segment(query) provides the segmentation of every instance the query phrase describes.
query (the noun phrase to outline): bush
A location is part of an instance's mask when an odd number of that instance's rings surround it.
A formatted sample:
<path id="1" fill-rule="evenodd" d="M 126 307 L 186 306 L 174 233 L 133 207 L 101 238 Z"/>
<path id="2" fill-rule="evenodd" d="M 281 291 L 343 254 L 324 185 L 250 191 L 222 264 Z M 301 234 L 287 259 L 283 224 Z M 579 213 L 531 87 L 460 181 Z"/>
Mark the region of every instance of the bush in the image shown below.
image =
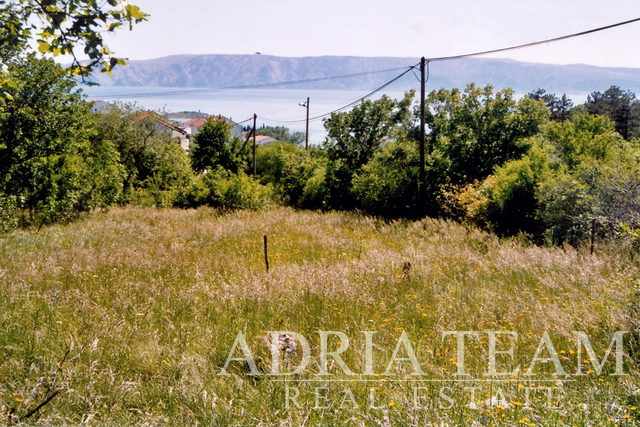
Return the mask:
<path id="1" fill-rule="evenodd" d="M 314 170 L 313 174 L 304 184 L 302 195 L 299 200 L 298 207 L 306 209 L 324 209 L 327 207 L 326 202 L 328 195 L 328 190 L 325 181 L 326 169 L 322 167 Z"/>
<path id="2" fill-rule="evenodd" d="M 12 196 L 4 196 L 0 195 L 0 233 L 3 233 L 18 227 L 19 223 L 17 214 L 16 209 L 16 198 Z"/>
<path id="3" fill-rule="evenodd" d="M 173 203 L 175 207 L 186 208 L 194 208 L 208 204 L 209 190 L 201 177 L 193 179 L 189 184 L 183 187 L 175 189 L 174 192 Z"/>
<path id="4" fill-rule="evenodd" d="M 256 170 L 262 184 L 272 184 L 275 197 L 283 203 L 295 207 L 300 207 L 307 181 L 315 175 L 316 170 L 322 166 L 324 160 L 315 155 L 315 150 L 307 151 L 290 143 L 275 142 L 258 147 L 256 155 Z"/>
<path id="5" fill-rule="evenodd" d="M 361 172 L 353 179 L 353 192 L 359 204 L 368 212 L 389 217 L 410 217 L 415 214 L 417 205 L 419 158 L 417 146 L 414 142 L 397 141 L 388 143 L 376 153 L 371 161 L 362 167 Z"/>
<path id="6" fill-rule="evenodd" d="M 222 168 L 218 168 L 195 179 L 185 190 L 175 193 L 173 205 L 179 207 L 196 207 L 204 204 L 214 207 L 233 210 L 244 209 L 259 210 L 265 208 L 270 203 L 273 192 L 271 185 L 262 185 L 254 179 L 241 172 L 234 174 Z"/>

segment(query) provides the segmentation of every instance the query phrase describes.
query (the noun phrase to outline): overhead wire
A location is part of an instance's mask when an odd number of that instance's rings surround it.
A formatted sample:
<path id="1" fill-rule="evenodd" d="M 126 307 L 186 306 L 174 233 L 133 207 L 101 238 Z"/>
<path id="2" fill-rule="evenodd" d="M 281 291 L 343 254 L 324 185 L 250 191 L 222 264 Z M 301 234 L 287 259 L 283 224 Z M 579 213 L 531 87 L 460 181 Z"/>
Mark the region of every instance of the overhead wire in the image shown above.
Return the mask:
<path id="1" fill-rule="evenodd" d="M 412 70 L 417 79 L 414 69 L 420 64 L 405 68 L 405 67 L 382 70 L 334 76 L 319 78 L 267 83 L 216 88 L 196 89 L 150 93 L 130 94 L 102 96 L 106 99 L 115 98 L 129 98 L 134 97 L 138 98 L 196 93 L 215 92 L 231 90 L 249 89 L 273 87 L 296 84 L 309 83 L 369 75 L 401 70 L 406 70 L 393 79 L 363 96 L 343 106 L 326 113 L 309 118 L 309 121 L 315 121 L 329 116 L 334 113 L 347 109 L 368 98 L 396 81 Z M 565 40 L 590 34 L 640 21 L 640 17 L 614 24 L 554 38 L 503 48 L 457 55 L 427 58 L 426 62 L 427 72 L 426 82 L 430 74 L 429 62 L 439 62 L 466 58 L 520 49 Z M 305 123 L 307 119 L 293 120 L 279 120 L 271 119 L 260 116 L 261 120 L 276 123 L 288 124 Z M 239 123 L 248 122 L 252 117 Z"/>
<path id="2" fill-rule="evenodd" d="M 409 72 L 413 70 L 417 65 L 413 65 L 415 66 L 408 67 L 404 72 L 377 88 L 363 96 L 343 106 L 326 113 L 309 118 L 309 121 L 316 121 L 353 106 L 366 99 L 370 97 L 381 90 L 390 85 L 401 78 Z M 276 123 L 289 124 L 299 123 L 303 123 L 307 121 L 306 119 L 294 120 L 279 120 L 271 119 L 260 116 L 258 117 L 265 121 Z"/>
<path id="3" fill-rule="evenodd" d="M 465 58 L 514 50 L 550 43 L 582 36 L 617 27 L 640 21 L 640 18 L 633 19 L 585 31 L 539 41 L 492 50 L 484 51 L 459 55 L 429 58 L 429 61 L 434 62 L 445 61 Z"/>
<path id="4" fill-rule="evenodd" d="M 539 41 L 503 48 L 457 55 L 428 58 L 426 61 L 426 78 L 425 83 L 428 82 L 430 74 L 430 62 L 439 62 L 466 58 L 520 49 L 574 38 L 606 30 L 640 21 L 640 17 L 630 20 L 571 34 Z M 397 78 L 377 89 L 354 102 L 346 105 L 329 113 L 314 117 L 311 121 L 326 117 L 335 112 L 341 111 L 354 105 L 358 102 L 372 95 L 397 79 Z M 307 120 L 279 121 L 262 118 L 262 120 L 280 123 L 301 123 Z M 413 70 L 417 67 L 415 65 L 411 67 L 400 76 L 398 78 L 410 71 L 412 71 L 417 80 L 420 80 Z"/>
<path id="5" fill-rule="evenodd" d="M 273 87 L 326 81 L 363 76 L 368 75 L 379 74 L 406 69 L 403 67 L 395 68 L 357 73 L 317 78 L 288 81 L 265 83 L 247 85 L 231 86 L 215 88 L 205 88 L 171 91 L 148 93 L 126 94 L 106 95 L 102 97 L 106 99 L 117 98 L 140 98 L 160 96 L 180 95 L 198 93 L 207 93 L 234 90 L 252 89 Z"/>

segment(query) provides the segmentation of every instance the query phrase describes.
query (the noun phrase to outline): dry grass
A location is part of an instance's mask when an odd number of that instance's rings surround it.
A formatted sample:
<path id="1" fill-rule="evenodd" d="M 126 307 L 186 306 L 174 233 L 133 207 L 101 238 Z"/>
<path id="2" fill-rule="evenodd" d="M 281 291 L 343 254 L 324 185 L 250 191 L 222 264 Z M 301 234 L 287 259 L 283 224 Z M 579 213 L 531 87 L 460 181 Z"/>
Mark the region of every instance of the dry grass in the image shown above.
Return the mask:
<path id="1" fill-rule="evenodd" d="M 270 366 L 268 349 L 264 343 L 265 331 L 289 329 L 309 337 L 314 355 L 308 370 L 297 379 L 314 379 L 317 371 L 318 330 L 342 331 L 353 340 L 351 349 L 343 354 L 346 364 L 362 372 L 363 330 L 375 330 L 376 372 L 383 372 L 402 330 L 408 332 L 422 366 L 430 379 L 455 379 L 455 340 L 441 340 L 442 331 L 518 331 L 516 360 L 502 359 L 501 370 L 530 364 L 543 332 L 549 330 L 568 372 L 575 372 L 575 330 L 587 332 L 600 356 L 615 331 L 634 329 L 639 267 L 629 256 L 604 247 L 597 256 L 569 248 L 543 248 L 512 241 L 501 241 L 494 236 L 447 222 L 432 220 L 390 223 L 354 214 L 297 212 L 288 209 L 222 214 L 212 209 L 162 210 L 130 208 L 97 214 L 75 224 L 11 233 L 0 238 L 0 405 L 6 421 L 25 415 L 55 389 L 60 393 L 26 422 L 53 425 L 313 425 L 317 423 L 363 425 L 555 425 L 634 425 L 634 393 L 638 388 L 636 377 L 588 376 L 560 384 L 566 396 L 564 410 L 546 409 L 542 398 L 531 410 L 523 410 L 516 377 L 502 387 L 511 390 L 509 409 L 481 405 L 496 390 L 479 382 L 479 409 L 468 409 L 468 384 L 453 384 L 450 392 L 456 403 L 451 409 L 440 408 L 441 383 L 421 383 L 429 409 L 413 409 L 412 382 L 354 383 L 350 388 L 361 408 L 340 408 L 348 383 L 328 383 L 331 409 L 314 409 L 313 382 L 299 386 L 308 405 L 302 409 L 284 407 L 284 383 L 248 377 L 243 363 L 231 362 L 230 377 L 218 376 L 238 331 L 243 330 L 263 372 Z M 487 365 L 486 333 L 478 340 L 469 340 L 468 371 L 482 380 Z M 378 387 L 385 409 L 368 408 L 369 387 Z M 270 271 L 265 273 L 261 236 L 269 235 Z M 412 371 L 410 364 L 397 362 L 397 379 Z M 539 363 L 539 378 L 553 378 L 552 370 Z M 626 360 L 626 369 L 635 372 L 635 360 Z M 633 341 L 626 350 L 635 355 Z"/>

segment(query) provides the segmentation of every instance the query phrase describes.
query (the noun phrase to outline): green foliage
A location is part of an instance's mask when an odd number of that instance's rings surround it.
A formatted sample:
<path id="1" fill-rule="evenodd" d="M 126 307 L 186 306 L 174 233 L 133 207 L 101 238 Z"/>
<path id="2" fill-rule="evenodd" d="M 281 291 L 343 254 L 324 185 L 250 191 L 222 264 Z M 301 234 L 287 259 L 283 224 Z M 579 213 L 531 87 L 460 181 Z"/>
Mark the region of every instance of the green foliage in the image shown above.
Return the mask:
<path id="1" fill-rule="evenodd" d="M 362 167 L 360 172 L 353 180 L 353 191 L 360 205 L 368 212 L 389 217 L 412 217 L 415 213 L 415 207 L 417 206 L 419 157 L 417 144 L 413 141 L 393 141 L 386 144 L 378 151 L 374 155 L 371 161 Z"/>
<path id="2" fill-rule="evenodd" d="M 615 129 L 624 139 L 629 139 L 633 136 L 637 136 L 637 133 L 640 128 L 640 103 L 637 101 L 634 93 L 630 91 L 623 91 L 617 86 L 612 86 L 603 93 L 597 91 L 590 94 L 585 105 L 587 112 L 593 115 L 600 115 L 605 116 L 612 120 L 615 124 Z"/>
<path id="3" fill-rule="evenodd" d="M 465 185 L 485 178 L 493 172 L 494 168 L 510 160 L 519 158 L 526 153 L 529 147 L 528 138 L 539 133 L 541 125 L 548 119 L 548 110 L 539 102 L 526 98 L 517 101 L 513 99 L 514 92 L 509 89 L 502 90 L 493 95 L 493 87 L 489 85 L 481 89 L 470 83 L 463 93 L 457 89 L 433 91 L 429 95 L 427 101 L 429 109 L 426 115 L 426 121 L 431 131 L 429 135 L 430 142 L 428 163 L 431 170 L 429 174 L 430 181 L 443 184 L 447 182 L 457 185 Z"/>
<path id="4" fill-rule="evenodd" d="M 219 166 L 234 173 L 245 170 L 247 166 L 249 157 L 249 148 L 238 138 L 232 138 L 230 130 L 231 126 L 225 120 L 221 120 L 209 117 L 194 138 L 194 143 L 190 151 L 191 162 L 194 172 L 201 172 L 214 169 Z"/>
<path id="5" fill-rule="evenodd" d="M 536 192 L 538 183 L 548 174 L 548 154 L 543 147 L 536 146 L 524 158 L 508 162 L 496 169 L 495 178 L 490 186 L 486 189 L 490 202 L 484 209 L 485 221 L 493 231 L 503 235 L 512 235 L 522 232 L 535 236 L 542 232 L 542 225 L 537 216 L 538 201 Z"/>
<path id="6" fill-rule="evenodd" d="M 125 175 L 125 167 L 120 161 L 120 155 L 113 141 L 103 138 L 97 137 L 98 114 L 91 114 L 88 118 L 90 129 L 87 147 L 80 153 L 86 162 L 87 176 L 84 183 L 88 189 L 83 198 L 83 204 L 88 209 L 100 208 L 104 209 L 117 203 L 121 200 Z"/>
<path id="7" fill-rule="evenodd" d="M 44 224 L 67 219 L 88 208 L 84 202 L 89 192 L 101 190 L 87 187 L 88 170 L 84 154 L 90 154 L 92 148 L 88 145 L 86 126 L 88 107 L 83 104 L 81 94 L 75 90 L 75 82 L 63 69 L 51 60 L 38 59 L 32 54 L 23 60 L 12 62 L 9 68 L 9 77 L 17 89 L 12 99 L 0 105 L 0 197 L 13 199 L 16 213 L 21 215 L 22 223 Z"/>
<path id="8" fill-rule="evenodd" d="M 328 191 L 325 183 L 326 179 L 326 167 L 322 166 L 315 169 L 312 176 L 304 183 L 304 187 L 298 204 L 300 208 L 309 209 L 326 209 L 327 207 L 326 201 L 328 198 Z"/>
<path id="9" fill-rule="evenodd" d="M 597 217 L 602 224 L 616 224 L 622 221 L 635 221 L 637 217 L 638 195 L 637 187 L 640 182 L 640 166 L 638 162 L 638 148 L 634 143 L 624 141 L 614 129 L 612 121 L 604 117 L 581 114 L 572 122 L 550 125 L 547 134 L 548 142 L 553 152 L 561 161 L 554 166 L 555 173 L 549 175 L 539 187 L 540 214 L 548 229 L 552 240 L 556 242 L 566 240 L 575 243 L 586 238 L 591 218 Z"/>
<path id="10" fill-rule="evenodd" d="M 300 207 L 306 184 L 309 179 L 314 176 L 317 169 L 322 167 L 324 159 L 318 156 L 317 150 L 313 149 L 309 151 L 290 143 L 275 142 L 257 147 L 256 158 L 256 171 L 261 183 L 273 185 L 274 195 L 284 203 L 291 206 Z"/>
<path id="11" fill-rule="evenodd" d="M 161 117 L 157 114 L 140 110 L 130 105 L 112 105 L 108 110 L 94 114 L 95 129 L 92 139 L 94 145 L 115 147 L 121 171 L 121 182 L 117 197 L 119 203 L 124 204 L 135 201 L 144 205 L 153 204 L 161 206 L 172 203 L 165 196 L 175 188 L 187 185 L 192 179 L 192 173 L 187 155 L 163 125 Z"/>
<path id="12" fill-rule="evenodd" d="M 14 196 L 0 195 L 0 233 L 4 233 L 15 228 L 19 227 L 19 216 L 17 210 L 17 198 Z"/>
<path id="13" fill-rule="evenodd" d="M 234 210 L 240 209 L 259 210 L 265 208 L 271 199 L 272 195 L 271 185 L 263 185 L 243 172 L 233 173 L 219 166 L 215 171 L 210 171 L 195 179 L 192 184 L 184 189 L 177 189 L 174 205 L 185 208 L 206 205 L 223 209 Z"/>
<path id="14" fill-rule="evenodd" d="M 305 141 L 305 134 L 302 132 L 291 132 L 289 128 L 282 126 L 267 126 L 256 130 L 256 135 L 262 135 L 269 136 L 275 139 L 280 142 L 289 143 L 297 145 L 302 145 Z"/>
<path id="15" fill-rule="evenodd" d="M 550 124 L 546 130 L 549 139 L 563 163 L 567 164 L 571 168 L 575 167 L 588 157 L 601 161 L 611 160 L 611 156 L 617 153 L 616 147 L 622 147 L 623 142 L 616 132 L 612 121 L 603 116 L 592 116 L 585 114 L 578 114 L 572 122 L 557 124 Z"/>
<path id="16" fill-rule="evenodd" d="M 525 232 L 540 239 L 544 236 L 553 243 L 569 242 L 577 245 L 588 237 L 592 218 L 597 218 L 602 235 L 611 236 L 619 223 L 634 224 L 640 220 L 640 177 L 639 148 L 633 143 L 624 141 L 614 129 L 611 121 L 605 117 L 579 113 L 573 121 L 548 124 L 541 135 L 531 140 L 532 147 L 522 159 L 510 161 L 495 169 L 495 173 L 473 187 L 458 188 L 453 194 L 453 199 L 464 205 L 461 201 L 472 200 L 463 207 L 463 217 L 498 233 L 510 235 Z"/>
<path id="17" fill-rule="evenodd" d="M 136 6 L 120 0 L 110 0 L 103 2 L 80 0 L 52 0 L 48 1 L 28 0 L 12 0 L 0 3 L 0 21 L 2 25 L 0 32 L 0 54 L 3 61 L 17 52 L 25 50 L 29 46 L 28 42 L 35 39 L 38 44 L 38 50 L 42 53 L 50 53 L 54 56 L 68 54 L 73 56 L 73 62 L 69 70 L 74 74 L 86 77 L 95 67 L 101 67 L 103 72 L 110 72 L 117 65 L 126 64 L 123 59 L 113 57 L 113 53 L 104 43 L 104 34 L 111 33 L 126 24 L 131 28 L 133 24 L 146 20 L 148 16 Z M 76 55 L 78 47 L 90 58 L 87 63 L 80 63 Z"/>
<path id="18" fill-rule="evenodd" d="M 586 184 L 564 169 L 562 169 L 538 183 L 537 196 L 539 203 L 538 214 L 546 229 L 546 234 L 552 243 L 561 243 L 566 241 L 570 243 L 576 244 L 583 240 L 589 228 L 589 222 L 593 213 L 594 198 L 590 195 Z"/>
<path id="19" fill-rule="evenodd" d="M 565 93 L 560 98 L 554 94 L 548 93 L 543 89 L 537 89 L 537 90 L 526 95 L 528 98 L 537 101 L 542 101 L 548 107 L 550 114 L 550 120 L 560 122 L 568 120 L 572 117 L 573 107 L 573 103 L 570 98 L 569 99 Z"/>
<path id="20" fill-rule="evenodd" d="M 348 112 L 333 113 L 330 118 L 325 119 L 324 125 L 328 134 L 323 146 L 328 160 L 326 172 L 326 185 L 328 193 L 328 205 L 334 208 L 345 209 L 356 207 L 356 202 L 352 190 L 352 180 L 369 161 L 385 142 L 406 138 L 412 127 L 411 107 L 414 95 L 412 90 L 406 94 L 402 101 L 393 100 L 385 96 L 375 101 L 367 100 L 358 105 Z"/>
<path id="21" fill-rule="evenodd" d="M 271 197 L 271 187 L 262 185 L 258 182 L 241 171 L 235 174 L 223 169 L 219 169 L 204 175 L 203 180 L 205 184 L 209 189 L 208 202 L 210 206 L 233 210 L 242 209 L 258 210 L 266 207 Z"/>

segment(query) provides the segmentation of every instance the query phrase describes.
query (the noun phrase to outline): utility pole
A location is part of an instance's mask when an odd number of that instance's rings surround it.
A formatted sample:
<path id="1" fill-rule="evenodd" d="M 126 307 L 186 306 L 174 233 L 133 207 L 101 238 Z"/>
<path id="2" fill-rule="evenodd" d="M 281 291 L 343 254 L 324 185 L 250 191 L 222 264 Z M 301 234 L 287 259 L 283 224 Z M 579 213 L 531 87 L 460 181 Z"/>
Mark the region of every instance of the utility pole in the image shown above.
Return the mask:
<path id="1" fill-rule="evenodd" d="M 257 116 L 254 112 L 253 121 L 253 176 L 257 175 L 256 174 L 256 124 Z"/>
<path id="2" fill-rule="evenodd" d="M 305 146 L 305 150 L 309 151 L 308 150 L 309 128 L 309 115 L 310 101 L 309 97 L 307 97 L 306 106 L 306 127 Z"/>
<path id="3" fill-rule="evenodd" d="M 425 173 L 425 82 L 426 84 L 425 77 L 426 59 L 422 56 L 420 63 L 421 78 L 420 105 L 420 127 L 419 150 L 420 163 L 419 172 L 419 193 L 420 209 L 423 210 L 424 208 L 426 186 Z"/>
<path id="4" fill-rule="evenodd" d="M 308 150 L 308 146 L 309 128 L 309 104 L 310 100 L 308 96 L 307 99 L 305 103 L 299 103 L 299 106 L 304 107 L 306 107 L 306 124 L 305 143 L 305 150 L 309 151 Z"/>

